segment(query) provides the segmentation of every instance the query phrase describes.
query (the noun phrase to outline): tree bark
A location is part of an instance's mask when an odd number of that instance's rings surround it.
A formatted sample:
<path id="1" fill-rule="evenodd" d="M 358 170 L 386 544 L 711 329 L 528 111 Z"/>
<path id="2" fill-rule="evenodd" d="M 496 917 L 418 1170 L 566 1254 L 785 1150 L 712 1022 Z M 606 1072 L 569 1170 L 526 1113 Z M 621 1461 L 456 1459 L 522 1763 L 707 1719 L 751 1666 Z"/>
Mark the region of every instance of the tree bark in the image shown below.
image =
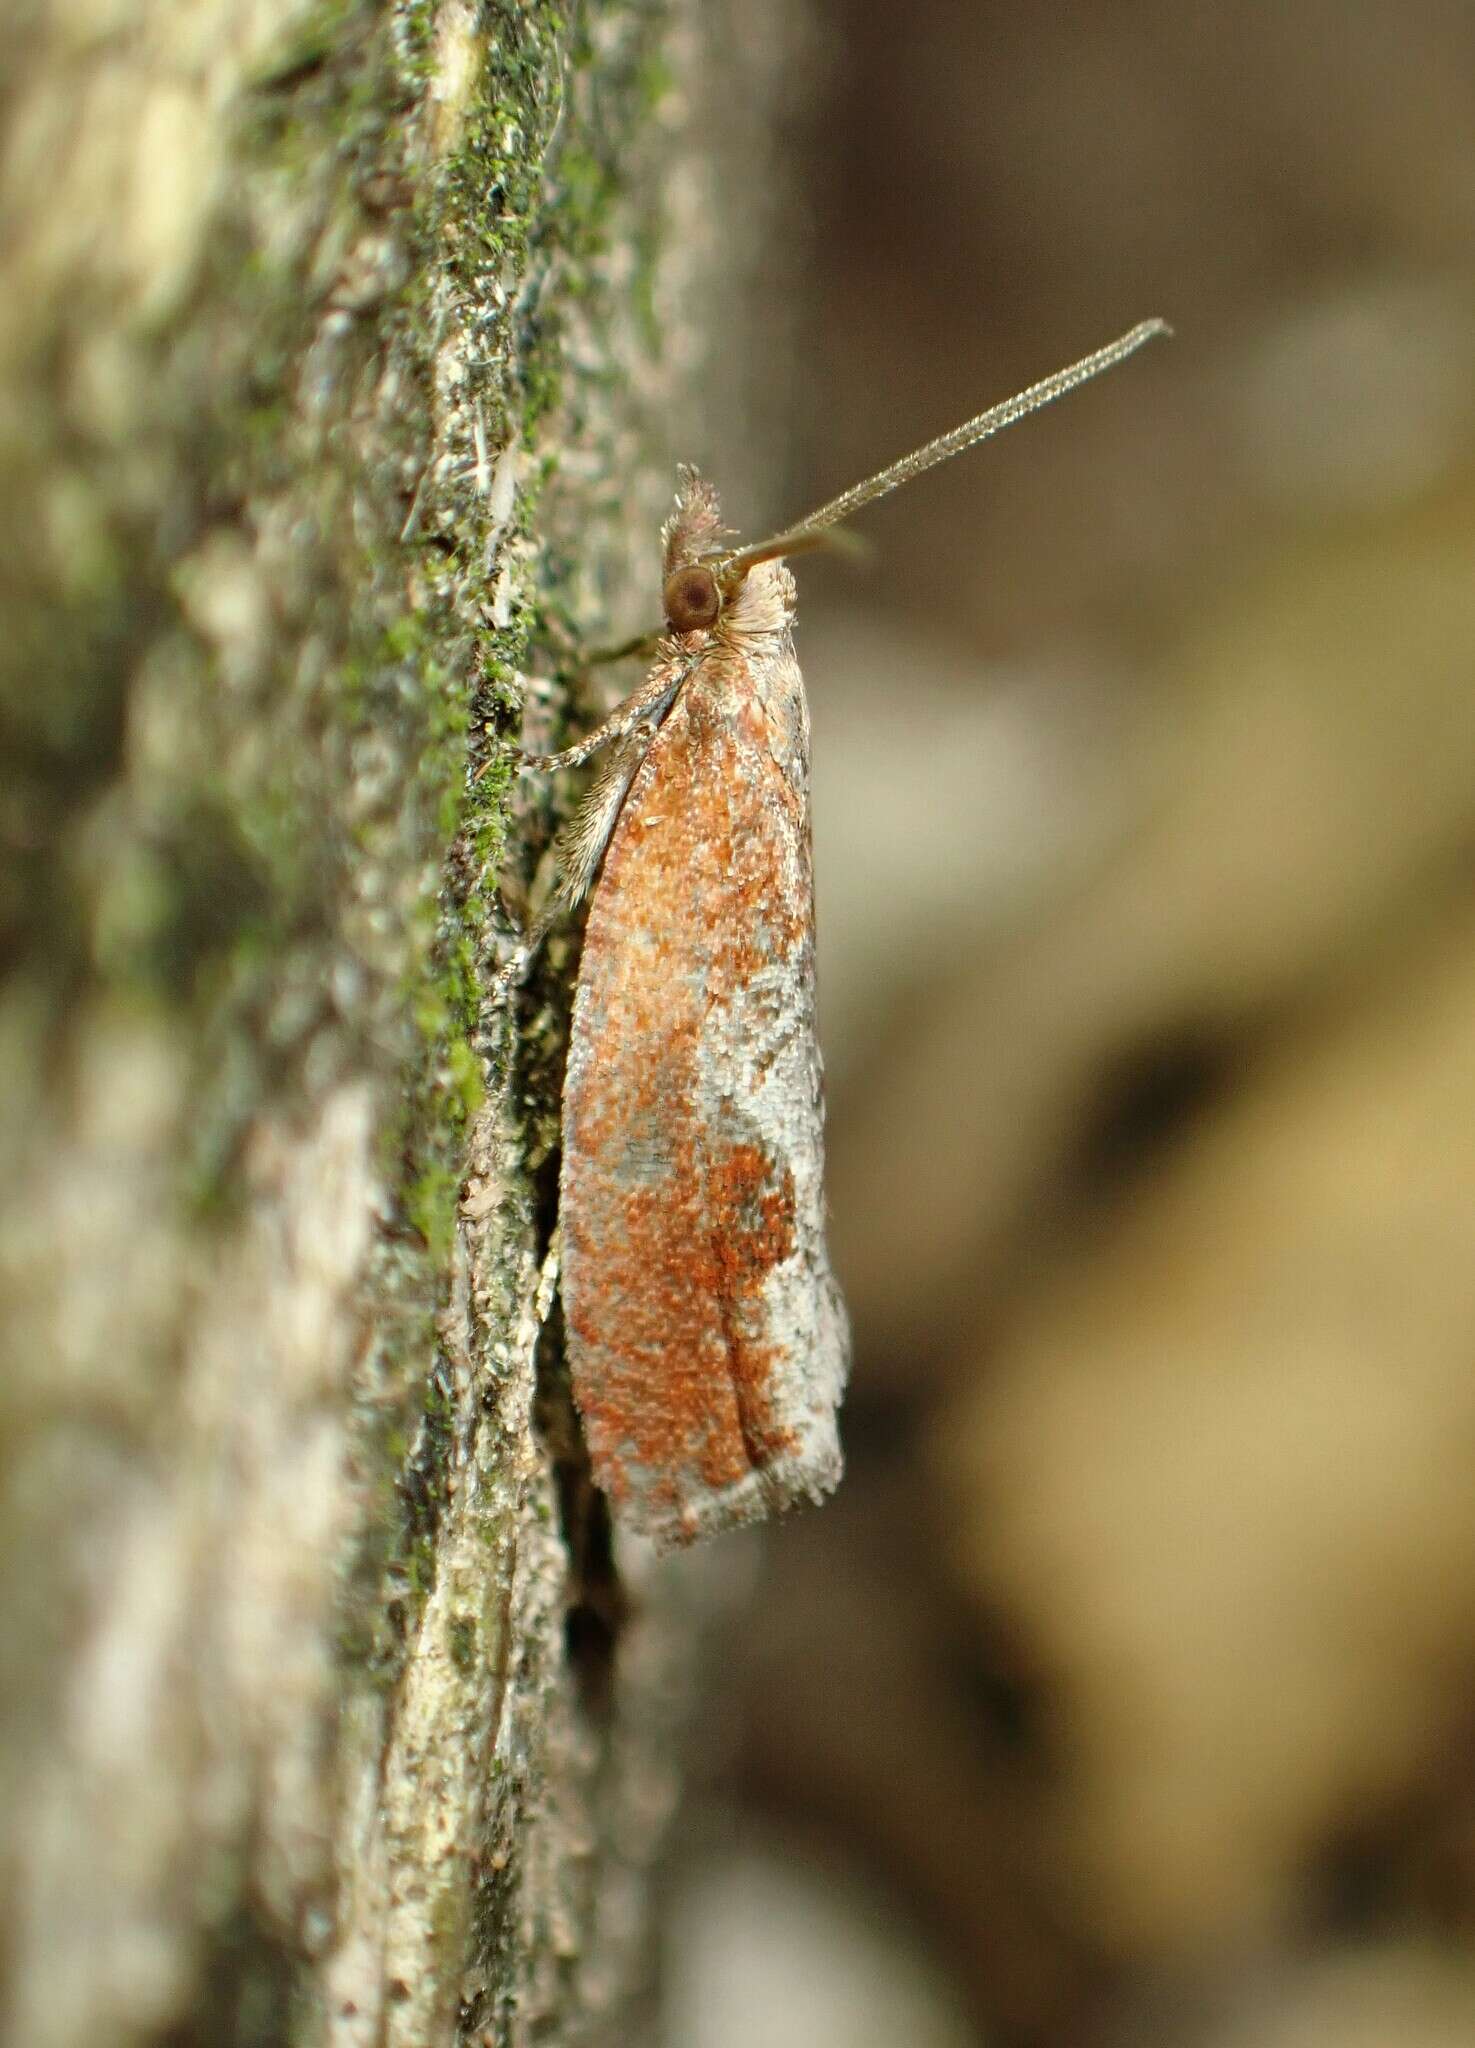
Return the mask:
<path id="1" fill-rule="evenodd" d="M 753 174 L 793 64 L 791 9 L 607 0 L 568 15 L 540 0 L 96 3 L 31 0 L 7 26 L 0 163 L 0 460 L 5 879 L 0 891 L 4 1364 L 0 1385 L 4 2039 L 33 2048 L 123 2043 L 383 2044 L 630 2039 L 649 1980 L 645 1882 L 675 1800 L 703 1604 L 701 1580 L 652 1577 L 632 1623 L 556 1372 L 538 1365 L 563 1008 L 557 959 L 520 1015 L 486 995 L 509 934 L 497 878 L 550 824 L 547 790 L 513 788 L 495 735 L 517 730 L 525 675 L 571 636 L 641 625 L 670 470 L 701 396 L 739 427 L 732 378 L 699 376 L 708 334 L 741 326 L 768 203 Z M 539 738 L 562 711 L 548 685 L 533 694 Z"/>

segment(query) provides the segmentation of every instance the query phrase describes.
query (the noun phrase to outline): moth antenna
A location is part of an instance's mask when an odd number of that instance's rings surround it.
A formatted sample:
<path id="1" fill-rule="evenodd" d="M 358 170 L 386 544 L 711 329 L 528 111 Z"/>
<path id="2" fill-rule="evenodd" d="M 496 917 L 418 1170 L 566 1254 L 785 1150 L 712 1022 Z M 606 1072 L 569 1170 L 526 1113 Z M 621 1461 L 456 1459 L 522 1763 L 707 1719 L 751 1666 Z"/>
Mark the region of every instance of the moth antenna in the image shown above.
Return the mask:
<path id="1" fill-rule="evenodd" d="M 754 546 L 713 557 L 723 579 L 744 574 L 757 563 L 822 545 L 825 532 L 877 499 L 1059 398 L 1128 358 L 1152 339 L 1173 333 L 1166 320 L 1154 318 L 1145 320 L 1120 337 L 902 457 L 878 473 L 854 485 L 781 534 Z"/>
<path id="2" fill-rule="evenodd" d="M 824 549 L 862 561 L 873 553 L 871 544 L 866 538 L 841 527 L 831 526 L 815 530 L 806 525 L 730 555 L 713 558 L 713 565 L 728 597 L 749 570 L 764 561 L 787 558 Z"/>

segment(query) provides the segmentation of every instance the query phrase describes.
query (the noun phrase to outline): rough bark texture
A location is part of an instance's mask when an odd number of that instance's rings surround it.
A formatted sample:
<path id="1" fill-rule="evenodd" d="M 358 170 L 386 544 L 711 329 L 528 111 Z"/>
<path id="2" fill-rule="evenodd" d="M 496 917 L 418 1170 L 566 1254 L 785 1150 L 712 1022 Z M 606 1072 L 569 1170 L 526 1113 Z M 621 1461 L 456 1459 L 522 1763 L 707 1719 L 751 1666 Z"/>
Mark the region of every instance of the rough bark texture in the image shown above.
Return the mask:
<path id="1" fill-rule="evenodd" d="M 625 1627 L 596 1508 L 581 1490 L 555 1387 L 534 1426 L 534 1360 L 561 1017 L 556 959 L 525 1043 L 482 993 L 507 931 L 495 895 L 511 798 L 501 765 L 467 785 L 541 647 L 576 629 L 639 624 L 672 457 L 682 446 L 705 334 L 738 317 L 759 222 L 751 180 L 716 176 L 722 149 L 752 164 L 786 68 L 777 8 L 601 0 L 567 17 L 541 1 L 205 0 L 24 0 L 7 24 L 0 106 L 0 556 L 3 801 L 0 1446 L 4 2039 L 35 2048 L 102 2042 L 412 2044 L 628 2038 L 647 1963 L 642 1883 L 674 1801 L 701 1589 L 654 1579 Z M 516 793 L 517 828 L 547 829 L 548 792 Z M 720 75 L 725 129 L 704 117 L 701 81 Z"/>

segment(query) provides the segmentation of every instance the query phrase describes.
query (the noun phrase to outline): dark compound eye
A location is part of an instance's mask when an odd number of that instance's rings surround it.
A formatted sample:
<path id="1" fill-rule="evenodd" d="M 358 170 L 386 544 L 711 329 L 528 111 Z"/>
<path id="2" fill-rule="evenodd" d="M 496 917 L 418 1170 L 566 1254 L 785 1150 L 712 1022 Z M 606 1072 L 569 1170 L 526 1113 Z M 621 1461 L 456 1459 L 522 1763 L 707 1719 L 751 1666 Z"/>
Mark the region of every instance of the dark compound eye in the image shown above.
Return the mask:
<path id="1" fill-rule="evenodd" d="M 721 596 L 717 581 L 711 571 L 698 565 L 675 571 L 665 582 L 663 600 L 667 622 L 674 632 L 684 633 L 709 627 L 715 623 L 721 611 Z"/>

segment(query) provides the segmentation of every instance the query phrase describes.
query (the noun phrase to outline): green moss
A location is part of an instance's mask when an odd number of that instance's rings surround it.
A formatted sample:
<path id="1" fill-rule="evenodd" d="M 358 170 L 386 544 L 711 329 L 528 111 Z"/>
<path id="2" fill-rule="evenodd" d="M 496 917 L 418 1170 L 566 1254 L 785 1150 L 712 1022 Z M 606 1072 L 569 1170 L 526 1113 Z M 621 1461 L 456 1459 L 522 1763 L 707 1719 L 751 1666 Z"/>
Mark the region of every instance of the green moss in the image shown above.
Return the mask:
<path id="1" fill-rule="evenodd" d="M 453 1239 L 460 1180 L 459 1173 L 451 1166 L 437 1162 L 427 1165 L 404 1190 L 404 1207 L 411 1225 L 418 1233 L 432 1260 L 439 1266 L 448 1259 Z"/>
<path id="2" fill-rule="evenodd" d="M 448 1066 L 453 1089 L 460 1101 L 463 1118 L 469 1118 L 480 1107 L 485 1095 L 485 1087 L 480 1062 L 472 1048 L 464 1041 L 453 1041 L 448 1050 Z"/>
<path id="3" fill-rule="evenodd" d="M 427 885 L 444 864 L 444 884 L 403 907 L 403 943 L 394 986 L 406 1053 L 380 1137 L 390 1220 L 377 1256 L 374 1293 L 386 1304 L 373 1380 L 384 1392 L 364 1422 L 361 1462 L 392 1481 L 394 1508 L 358 1563 L 358 1625 L 343 1631 L 343 1647 L 376 1683 L 393 1670 L 430 1584 L 453 1425 L 434 1331 L 457 1229 L 467 1133 L 491 1085 L 506 1086 L 505 1037 L 483 1014 L 496 933 L 507 928 L 498 890 L 513 764 L 494 739 L 516 720 L 531 645 L 575 637 L 563 588 L 571 560 L 545 547 L 489 550 L 483 469 L 469 444 L 434 461 L 417 437 L 407 403 L 405 470 L 416 482 L 413 541 L 366 555 L 364 585 L 384 592 L 330 678 L 331 721 L 370 757 L 388 730 L 415 768 L 392 821 L 371 808 L 354 822 L 369 850 L 387 830 L 420 848 Z M 490 459 L 516 435 L 526 455 L 509 540 L 539 531 L 540 497 L 554 458 L 536 444 L 546 421 L 570 404 L 561 308 L 582 298 L 581 319 L 601 318 L 594 299 L 622 185 L 623 131 L 579 115 L 579 85 L 560 76 L 560 41 L 574 70 L 590 61 L 589 25 L 600 0 L 569 23 L 555 7 L 495 0 L 483 9 L 483 55 L 454 152 L 436 166 L 415 211 L 418 268 L 405 282 L 402 306 L 409 364 L 417 363 L 424 420 L 438 415 L 428 352 L 440 333 L 476 334 L 479 346 L 460 366 L 459 407 L 479 420 Z M 633 99 L 627 74 L 617 85 L 622 120 L 638 115 L 671 82 L 651 52 L 660 10 L 652 6 L 630 38 L 631 8 L 622 5 L 621 61 L 640 73 Z M 430 7 L 400 7 L 396 63 L 417 89 L 432 55 Z M 636 299 L 654 347 L 656 241 L 640 237 Z M 474 1626 L 458 1617 L 451 1641 L 456 1664 L 477 1654 Z M 530 1140 L 534 1158 L 557 1140 L 549 1110 Z M 556 295 L 528 284 L 557 264 Z M 352 507 L 321 515 L 352 531 Z M 507 1195 L 509 1228 L 525 1196 Z M 489 1519 L 486 1540 L 495 1547 L 501 1524 Z M 561 114 L 556 157 L 547 156 Z"/>
<path id="4" fill-rule="evenodd" d="M 475 1668 L 477 1641 L 477 1624 L 473 1618 L 457 1614 L 450 1619 L 448 1630 L 448 1650 L 452 1662 L 460 1673 L 468 1674 Z"/>

